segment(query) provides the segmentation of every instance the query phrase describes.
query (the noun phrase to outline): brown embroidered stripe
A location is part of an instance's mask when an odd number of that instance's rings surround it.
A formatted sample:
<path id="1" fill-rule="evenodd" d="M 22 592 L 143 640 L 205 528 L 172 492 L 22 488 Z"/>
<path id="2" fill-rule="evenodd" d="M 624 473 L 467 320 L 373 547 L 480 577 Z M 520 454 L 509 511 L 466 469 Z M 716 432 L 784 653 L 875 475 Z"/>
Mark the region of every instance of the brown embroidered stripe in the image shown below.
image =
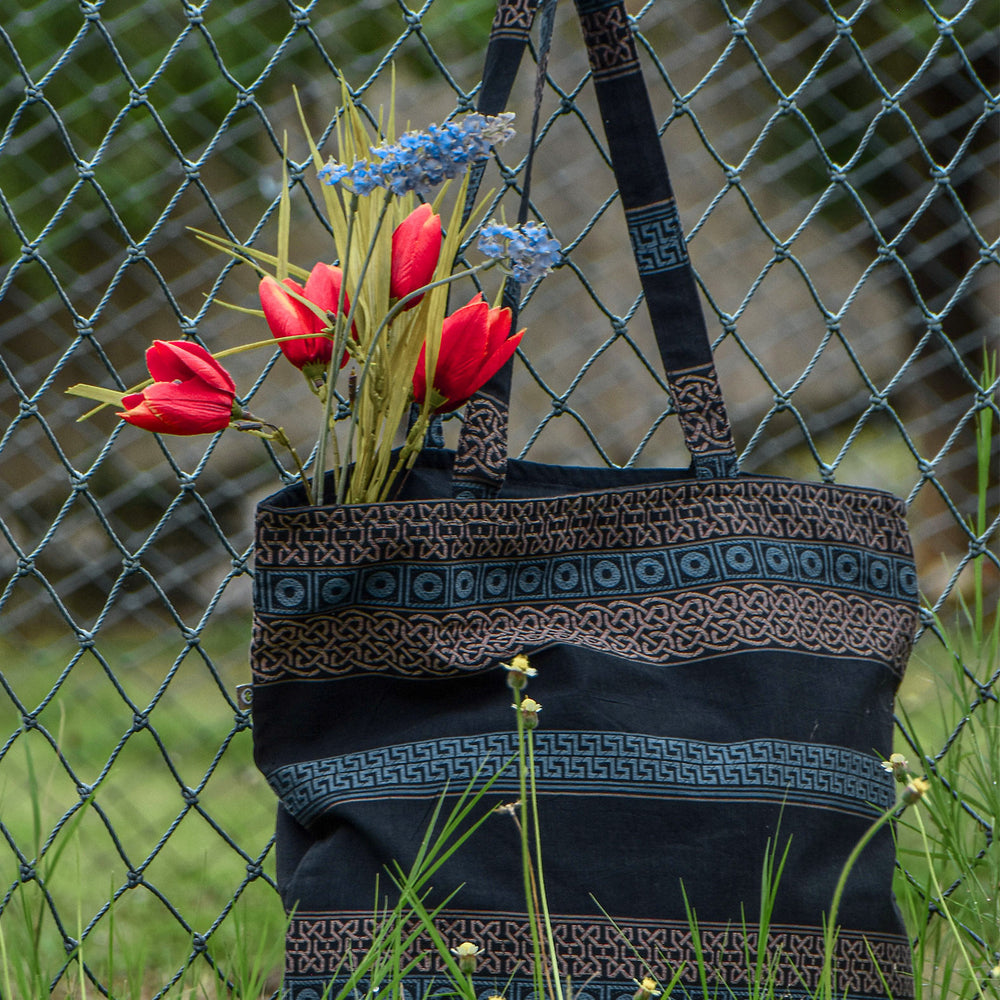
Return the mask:
<path id="1" fill-rule="evenodd" d="M 615 915 L 616 930 L 603 916 L 558 916 L 552 916 L 553 932 L 564 967 L 575 985 L 587 983 L 586 995 L 601 998 L 634 993 L 633 979 L 640 979 L 650 970 L 661 982 L 668 981 L 672 972 L 683 965 L 682 985 L 697 986 L 697 965 L 690 926 L 678 921 L 631 920 Z M 838 998 L 912 997 L 909 945 L 905 937 L 874 933 L 866 934 L 842 930 L 836 950 Z M 532 962 L 531 934 L 523 914 L 457 913 L 448 910 L 435 924 L 446 942 L 471 941 L 480 947 L 476 979 L 485 987 L 494 976 L 504 985 L 512 969 L 519 969 L 517 978 L 530 981 Z M 287 937 L 286 977 L 333 976 L 338 962 L 350 954 L 359 959 L 373 932 L 372 914 L 301 914 L 294 915 Z M 817 986 L 823 963 L 823 936 L 819 928 L 772 925 L 766 941 L 770 954 L 783 958 L 776 971 L 775 989 L 791 989 L 796 997 Z M 756 954 L 759 934 L 756 925 L 749 925 L 746 934 L 737 926 L 699 921 L 702 945 L 708 964 L 720 972 L 720 980 L 733 989 L 747 984 L 746 948 Z M 429 956 L 418 967 L 428 977 L 437 971 L 437 988 L 444 987 L 439 961 Z M 434 952 L 429 939 L 419 936 L 412 952 Z"/>
<path id="2" fill-rule="evenodd" d="M 526 556 L 553 553 L 570 548 L 579 552 L 671 545 L 740 536 L 850 544 L 906 556 L 912 553 L 901 500 L 881 492 L 831 485 L 742 477 L 733 480 L 653 485 L 648 487 L 516 501 L 420 501 L 325 508 L 279 508 L 264 503 L 259 511 L 255 566 L 355 565 L 368 561 L 395 559 L 454 559 Z"/>

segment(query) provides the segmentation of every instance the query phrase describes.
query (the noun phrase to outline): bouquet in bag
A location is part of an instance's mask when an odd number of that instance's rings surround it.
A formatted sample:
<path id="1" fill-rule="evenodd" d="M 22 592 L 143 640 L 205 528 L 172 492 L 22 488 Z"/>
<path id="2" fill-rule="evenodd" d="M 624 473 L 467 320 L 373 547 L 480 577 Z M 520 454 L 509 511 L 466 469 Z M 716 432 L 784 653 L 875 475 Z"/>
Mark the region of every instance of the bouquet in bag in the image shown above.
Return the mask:
<path id="1" fill-rule="evenodd" d="M 279 210 L 279 246 L 273 255 L 199 232 L 202 241 L 252 265 L 260 275 L 260 309 L 240 309 L 264 318 L 272 337 L 213 354 L 194 341 L 155 341 L 146 352 L 150 380 L 124 393 L 89 385 L 75 385 L 67 392 L 118 407 L 118 415 L 132 425 L 157 433 L 193 435 L 235 428 L 288 448 L 310 503 L 360 503 L 384 500 L 417 458 L 433 416 L 457 410 L 511 358 L 525 331 L 513 332 L 511 309 L 488 303 L 481 292 L 449 313 L 449 288 L 453 282 L 496 266 L 520 282 L 546 274 L 559 259 L 560 246 L 543 226 L 530 222 L 514 227 L 495 221 L 480 227 L 478 249 L 486 258 L 483 263 L 454 270 L 467 231 L 469 168 L 514 134 L 511 113 L 489 116 L 473 113 L 394 138 L 393 113 L 381 133 L 388 138 L 373 145 L 359 109 L 347 98 L 337 130 L 339 160 L 325 163 L 311 137 L 309 142 L 333 239 L 331 262 L 320 260 L 307 269 L 289 262 L 290 205 L 286 173 Z M 234 381 L 218 359 L 240 351 L 275 345 L 301 373 L 320 410 L 312 481 L 285 430 L 243 408 Z M 446 225 L 442 223 L 442 205 L 453 180 L 461 178 Z M 324 473 L 332 469 L 333 496 Z"/>

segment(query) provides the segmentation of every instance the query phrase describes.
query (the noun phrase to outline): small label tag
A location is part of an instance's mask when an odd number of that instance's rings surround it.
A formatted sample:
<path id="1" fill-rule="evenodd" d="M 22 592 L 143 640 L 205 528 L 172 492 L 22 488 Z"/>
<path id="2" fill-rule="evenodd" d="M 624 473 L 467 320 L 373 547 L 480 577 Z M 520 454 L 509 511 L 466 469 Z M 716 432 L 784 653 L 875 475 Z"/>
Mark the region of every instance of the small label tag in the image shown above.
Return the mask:
<path id="1" fill-rule="evenodd" d="M 237 705 L 244 711 L 251 711 L 253 700 L 253 685 L 249 683 L 238 685 L 236 689 L 236 695 Z"/>

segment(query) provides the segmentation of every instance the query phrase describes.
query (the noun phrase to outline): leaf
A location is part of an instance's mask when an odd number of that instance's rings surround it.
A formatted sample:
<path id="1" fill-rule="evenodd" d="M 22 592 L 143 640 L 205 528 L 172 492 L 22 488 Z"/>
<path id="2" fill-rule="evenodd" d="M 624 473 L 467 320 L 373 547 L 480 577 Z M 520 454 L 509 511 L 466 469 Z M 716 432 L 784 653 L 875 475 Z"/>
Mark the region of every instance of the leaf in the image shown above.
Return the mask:
<path id="1" fill-rule="evenodd" d="M 106 406 L 122 407 L 122 400 L 125 393 L 101 387 L 81 383 L 72 386 L 65 390 L 66 394 L 93 400 L 100 402 L 102 405 L 91 410 L 77 418 L 77 422 L 81 422 L 98 412 Z"/>
<path id="2" fill-rule="evenodd" d="M 202 242 L 216 250 L 226 253 L 238 261 L 249 264 L 261 274 L 268 273 L 256 265 L 255 260 L 267 264 L 276 269 L 279 263 L 279 258 L 274 255 L 234 242 L 197 229 L 193 227 L 186 227 Z M 298 279 L 304 279 L 308 277 L 309 271 L 289 262 L 288 267 L 288 274 Z"/>
<path id="3" fill-rule="evenodd" d="M 289 259 L 288 255 L 290 234 L 290 198 L 288 168 L 287 134 L 285 133 L 283 145 L 282 178 L 282 186 L 279 204 L 278 227 L 278 256 L 276 277 L 279 282 L 288 276 Z"/>

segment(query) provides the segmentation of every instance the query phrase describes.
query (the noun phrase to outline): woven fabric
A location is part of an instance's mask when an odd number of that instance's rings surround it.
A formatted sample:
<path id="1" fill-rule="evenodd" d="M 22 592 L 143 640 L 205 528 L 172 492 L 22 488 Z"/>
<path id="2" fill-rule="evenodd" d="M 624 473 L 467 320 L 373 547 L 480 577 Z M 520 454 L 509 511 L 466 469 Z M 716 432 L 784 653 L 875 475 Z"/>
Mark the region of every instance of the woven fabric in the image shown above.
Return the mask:
<path id="1" fill-rule="evenodd" d="M 545 883 L 562 976 L 572 977 L 572 995 L 601 1000 L 630 999 L 646 974 L 665 982 L 682 965 L 681 988 L 697 985 L 699 947 L 721 997 L 748 995 L 748 955 L 767 947 L 782 996 L 805 997 L 816 987 L 823 965 L 823 922 L 844 862 L 871 822 L 894 803 L 894 781 L 880 763 L 892 748 L 894 700 L 919 618 L 916 577 L 902 501 L 879 491 L 741 474 L 673 198 L 623 4 L 577 0 L 634 252 L 691 465 L 687 470 L 585 469 L 507 460 L 509 367 L 468 406 L 458 449 L 426 448 L 392 502 L 312 508 L 296 486 L 265 500 L 257 510 L 253 642 L 255 758 L 278 798 L 277 877 L 288 912 L 285 989 L 290 1000 L 312 1000 L 339 983 L 368 947 L 380 891 L 392 897 L 387 865 L 410 867 L 438 802 L 493 779 L 484 810 L 517 798 L 516 773 L 501 769 L 516 747 L 503 663 L 524 652 L 538 672 L 529 694 L 543 705 L 534 759 Z M 513 820 L 500 810 L 434 875 L 430 906 L 450 896 L 436 923 L 450 948 L 469 940 L 480 947 L 477 993 L 524 1000 L 535 990 L 518 836 Z M 891 831 L 884 827 L 857 859 L 837 915 L 841 930 L 834 958 L 836 995 L 849 1000 L 913 997 L 909 946 L 890 891 L 895 860 Z M 502 108 L 536 5 L 501 0 L 487 63 L 484 103 Z M 768 845 L 789 853 L 765 941 L 759 926 L 761 873 Z M 406 976 L 406 1000 L 422 1000 L 447 987 L 440 961 L 430 954 Z M 687 905 L 698 915 L 698 941 L 687 924 Z"/>
<path id="2" fill-rule="evenodd" d="M 631 979 L 693 957 L 680 880 L 711 944 L 711 958 L 741 984 L 741 912 L 755 922 L 765 843 L 789 841 L 789 863 L 778 896 L 770 942 L 783 957 L 782 986 L 794 997 L 816 982 L 822 959 L 821 915 L 828 909 L 841 865 L 869 823 L 893 801 L 893 781 L 879 763 L 891 748 L 893 700 L 917 621 L 916 579 L 900 501 L 880 492 L 746 476 L 701 482 L 685 471 L 578 470 L 511 462 L 503 496 L 493 500 L 434 500 L 449 474 L 452 453 L 430 451 L 411 478 L 407 497 L 391 504 L 319 509 L 304 506 L 295 488 L 261 505 L 257 527 L 254 657 L 256 758 L 279 798 L 279 883 L 294 918 L 289 934 L 287 986 L 292 997 L 313 995 L 347 952 L 363 950 L 376 881 L 391 860 L 408 866 L 440 795 L 489 778 L 514 749 L 510 703 L 500 662 L 525 651 L 539 671 L 530 692 L 544 706 L 535 752 L 546 881 L 566 970 L 595 997 L 632 995 Z M 511 821 L 498 814 L 434 879 L 442 890 L 463 886 L 441 923 L 451 944 L 470 939 L 484 948 L 483 989 L 499 993 L 520 963 L 507 997 L 528 995 L 531 985 L 517 835 Z M 908 949 L 891 897 L 893 846 L 888 830 L 863 853 L 841 908 L 840 991 L 852 1000 L 886 995 L 878 970 L 897 999 L 909 996 Z M 515 775 L 508 772 L 494 786 L 485 807 L 516 799 Z M 413 974 L 417 995 L 442 981 L 439 967 Z M 609 913 L 628 940 L 620 939 L 599 908 Z"/>

